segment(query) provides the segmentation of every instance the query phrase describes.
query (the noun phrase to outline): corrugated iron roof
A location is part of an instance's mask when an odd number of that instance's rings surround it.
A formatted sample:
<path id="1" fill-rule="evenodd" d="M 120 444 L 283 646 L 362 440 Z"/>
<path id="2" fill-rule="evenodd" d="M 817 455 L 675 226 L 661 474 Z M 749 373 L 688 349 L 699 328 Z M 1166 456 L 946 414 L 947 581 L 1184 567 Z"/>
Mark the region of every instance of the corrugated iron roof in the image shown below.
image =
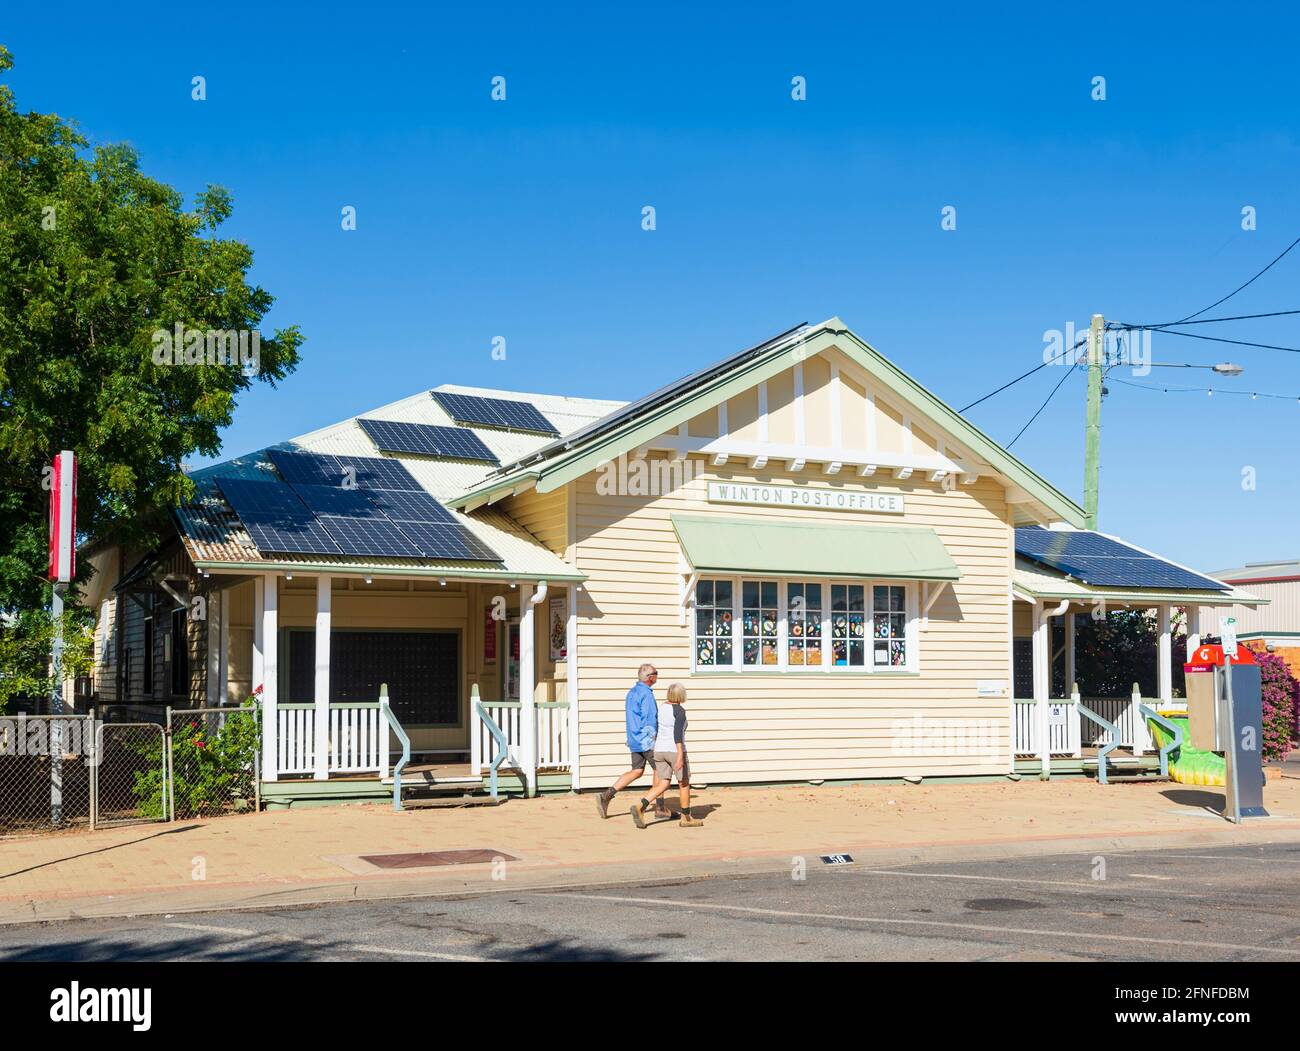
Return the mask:
<path id="1" fill-rule="evenodd" d="M 1107 601 L 1119 606 L 1127 605 L 1156 604 L 1211 606 L 1227 606 L 1238 604 L 1254 606 L 1267 605 L 1269 601 L 1236 588 L 1227 591 L 1211 590 L 1169 590 L 1154 588 L 1093 586 L 1024 558 L 1017 557 L 1013 577 L 1013 588 L 1030 597 L 1055 600 L 1069 599 L 1083 603 Z"/>
<path id="2" fill-rule="evenodd" d="M 204 468 L 190 475 L 199 490 L 195 500 L 175 511 L 180 534 L 189 556 L 200 568 L 217 568 L 223 565 L 270 571 L 279 566 L 298 566 L 339 571 L 409 572 L 414 575 L 451 574 L 559 579 L 579 577 L 577 572 L 499 509 L 487 508 L 470 513 L 452 512 L 460 522 L 503 558 L 501 567 L 485 567 L 482 563 L 351 557 L 341 561 L 337 556 L 261 554 L 214 484 L 221 477 L 273 480 L 278 477 L 268 456 L 269 448 L 355 456 L 394 456 L 430 494 L 442 501 L 478 483 L 493 470 L 492 465 L 380 453 L 356 421 L 355 416 L 268 448 Z M 438 390 L 527 401 L 536 406 L 563 434 L 583 428 L 623 403 L 443 384 Z M 373 418 L 458 427 L 427 391 L 358 415 Z M 517 459 L 551 442 L 548 436 L 470 427 L 502 461 Z"/>

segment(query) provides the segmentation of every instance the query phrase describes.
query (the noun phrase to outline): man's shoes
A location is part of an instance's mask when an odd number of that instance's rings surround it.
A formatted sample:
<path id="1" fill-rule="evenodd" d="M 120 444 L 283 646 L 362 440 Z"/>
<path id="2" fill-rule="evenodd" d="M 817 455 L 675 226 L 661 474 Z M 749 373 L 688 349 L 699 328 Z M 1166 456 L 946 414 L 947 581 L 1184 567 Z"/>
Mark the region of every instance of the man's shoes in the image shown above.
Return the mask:
<path id="1" fill-rule="evenodd" d="M 640 829 L 644 829 L 647 827 L 644 819 L 645 811 L 640 803 L 635 803 L 630 809 L 631 814 L 635 824 Z"/>
<path id="2" fill-rule="evenodd" d="M 671 819 L 672 813 L 667 803 L 661 799 L 656 801 L 654 812 L 655 819 Z"/>
<path id="3" fill-rule="evenodd" d="M 609 803 L 613 797 L 613 793 L 603 789 L 596 797 L 596 803 L 599 816 L 603 819 L 608 818 L 607 808 Z"/>
<path id="4" fill-rule="evenodd" d="M 679 827 L 695 828 L 702 827 L 704 822 L 691 816 L 689 811 L 683 810 L 680 817 Z"/>

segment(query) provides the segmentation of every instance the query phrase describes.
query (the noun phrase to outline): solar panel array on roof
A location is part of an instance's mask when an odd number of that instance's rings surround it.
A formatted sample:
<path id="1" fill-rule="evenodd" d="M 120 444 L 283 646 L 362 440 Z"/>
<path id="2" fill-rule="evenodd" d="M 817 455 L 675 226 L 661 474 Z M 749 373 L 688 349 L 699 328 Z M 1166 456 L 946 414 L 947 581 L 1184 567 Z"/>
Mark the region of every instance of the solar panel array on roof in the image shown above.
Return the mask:
<path id="1" fill-rule="evenodd" d="M 360 418 L 356 421 L 379 450 L 389 452 L 402 452 L 446 459 L 455 459 L 498 464 L 499 460 L 476 433 L 464 428 Z"/>
<path id="2" fill-rule="evenodd" d="M 280 482 L 219 478 L 218 483 L 224 496 L 240 520 L 259 551 L 288 553 L 341 554 L 341 548 L 291 487 Z"/>
<path id="3" fill-rule="evenodd" d="M 534 405 L 526 402 L 437 391 L 431 391 L 432 396 L 456 423 L 558 436 L 559 432 Z"/>
<path id="4" fill-rule="evenodd" d="M 219 479 L 219 484 L 259 550 L 284 553 L 339 554 L 376 557 L 425 558 L 452 561 L 502 561 L 499 557 L 422 488 L 400 462 L 388 458 L 341 456 L 272 449 L 268 455 L 287 483 Z"/>
<path id="5" fill-rule="evenodd" d="M 1017 554 L 1077 578 L 1090 585 L 1188 590 L 1230 590 L 1226 585 L 1146 553 L 1096 532 L 1080 530 L 1052 530 L 1039 527 L 1016 528 L 1015 543 Z"/>

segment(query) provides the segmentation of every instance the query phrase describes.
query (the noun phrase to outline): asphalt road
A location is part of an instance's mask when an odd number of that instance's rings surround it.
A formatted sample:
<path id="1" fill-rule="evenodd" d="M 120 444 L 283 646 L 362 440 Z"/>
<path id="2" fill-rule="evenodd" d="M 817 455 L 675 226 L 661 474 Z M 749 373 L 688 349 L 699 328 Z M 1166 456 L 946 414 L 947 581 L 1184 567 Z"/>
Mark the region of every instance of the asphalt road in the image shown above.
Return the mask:
<path id="1" fill-rule="evenodd" d="M 805 880 L 782 874 L 550 891 L 501 892 L 460 897 L 332 904 L 310 907 L 0 927 L 0 961 L 241 960 L 284 961 L 428 960 L 463 961 L 983 960 L 1300 961 L 1300 844 L 1257 847 L 1175 850 L 911 865 L 884 869 L 860 865 L 829 867 L 810 857 Z"/>

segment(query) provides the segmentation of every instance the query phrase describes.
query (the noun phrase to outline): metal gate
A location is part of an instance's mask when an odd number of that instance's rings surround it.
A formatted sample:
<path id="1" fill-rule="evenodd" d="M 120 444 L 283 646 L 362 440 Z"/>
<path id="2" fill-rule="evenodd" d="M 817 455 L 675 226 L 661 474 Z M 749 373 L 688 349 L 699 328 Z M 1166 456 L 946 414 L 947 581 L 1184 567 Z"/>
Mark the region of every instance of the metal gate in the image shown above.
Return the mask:
<path id="1" fill-rule="evenodd" d="M 166 734 L 163 726 L 150 722 L 98 723 L 91 773 L 92 827 L 106 827 L 134 823 L 166 820 L 168 791 Z"/>

